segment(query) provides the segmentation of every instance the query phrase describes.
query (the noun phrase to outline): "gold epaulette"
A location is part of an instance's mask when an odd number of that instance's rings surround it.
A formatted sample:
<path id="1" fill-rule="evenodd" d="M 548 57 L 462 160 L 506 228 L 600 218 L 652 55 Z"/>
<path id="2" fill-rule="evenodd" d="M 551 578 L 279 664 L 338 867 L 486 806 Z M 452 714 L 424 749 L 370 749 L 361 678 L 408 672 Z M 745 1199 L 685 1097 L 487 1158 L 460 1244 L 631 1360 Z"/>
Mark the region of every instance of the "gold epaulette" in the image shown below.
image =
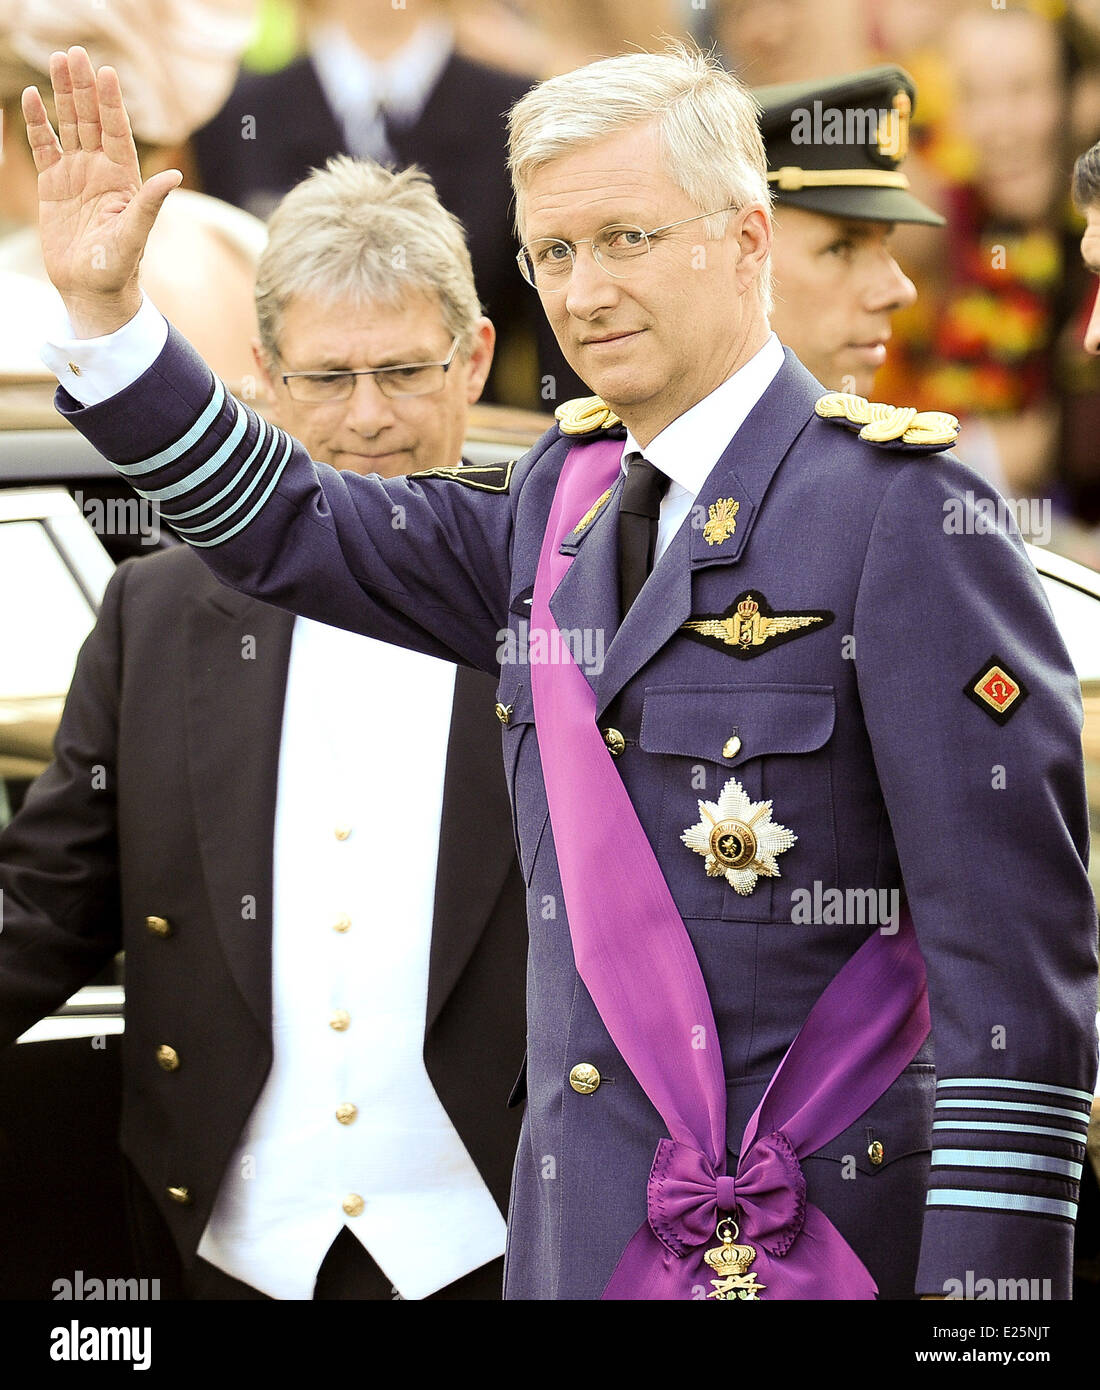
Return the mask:
<path id="1" fill-rule="evenodd" d="M 896 447 L 907 446 L 922 452 L 940 451 L 954 444 L 959 434 L 960 424 L 955 416 L 946 412 L 934 411 L 919 412 L 914 408 L 869 401 L 864 397 L 848 393 L 830 392 L 818 399 L 815 406 L 816 413 L 824 419 L 836 421 L 850 428 L 858 428 L 859 437 L 868 442 Z"/>
<path id="2" fill-rule="evenodd" d="M 598 395 L 566 401 L 557 407 L 555 415 L 562 433 L 570 435 L 586 434 L 621 424 L 620 418 Z"/>

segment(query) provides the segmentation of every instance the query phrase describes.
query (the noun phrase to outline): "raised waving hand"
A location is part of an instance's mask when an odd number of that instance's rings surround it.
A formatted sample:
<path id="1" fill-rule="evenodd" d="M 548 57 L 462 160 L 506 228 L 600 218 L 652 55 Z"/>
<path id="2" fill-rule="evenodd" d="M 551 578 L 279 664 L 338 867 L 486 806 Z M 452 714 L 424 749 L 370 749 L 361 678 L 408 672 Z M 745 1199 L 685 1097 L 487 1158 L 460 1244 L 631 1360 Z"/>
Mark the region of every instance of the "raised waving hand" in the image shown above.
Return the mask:
<path id="1" fill-rule="evenodd" d="M 133 138 L 116 71 L 108 66 L 95 70 L 85 49 L 76 47 L 50 55 L 50 74 L 57 114 L 57 131 L 53 129 L 39 91 L 31 86 L 23 92 L 22 109 L 37 170 L 42 245 L 46 271 L 63 298 L 78 336 L 88 337 L 111 333 L 129 320 L 140 306 L 139 266 L 151 228 L 168 193 L 183 180 L 178 170 L 165 170 L 143 184 Z"/>

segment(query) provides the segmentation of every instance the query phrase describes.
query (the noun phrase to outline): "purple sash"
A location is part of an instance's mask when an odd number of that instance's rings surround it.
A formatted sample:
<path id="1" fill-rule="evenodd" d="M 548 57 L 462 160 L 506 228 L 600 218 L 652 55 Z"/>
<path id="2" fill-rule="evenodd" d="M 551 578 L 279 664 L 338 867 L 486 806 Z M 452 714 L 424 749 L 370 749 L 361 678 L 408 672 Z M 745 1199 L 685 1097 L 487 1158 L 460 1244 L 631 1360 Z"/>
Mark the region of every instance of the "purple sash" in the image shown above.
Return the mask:
<path id="1" fill-rule="evenodd" d="M 857 1120 L 908 1064 L 930 1030 L 924 968 L 907 912 L 896 936 L 873 933 L 827 987 L 785 1055 L 745 1132 L 735 1175 L 726 1176 L 726 1083 L 712 1007 L 690 938 L 617 770 L 595 724 L 595 694 L 561 642 L 559 660 L 530 667 L 537 734 L 576 967 L 612 1039 L 671 1136 L 659 1141 L 647 1188 L 648 1218 L 630 1241 L 602 1297 L 620 1299 L 698 1298 L 714 1276 L 701 1257 L 714 1239 L 719 1213 L 737 1212 L 741 1240 L 758 1250 L 752 1268 L 770 1298 L 873 1298 L 877 1290 L 865 1267 L 823 1213 L 807 1202 L 799 1158 L 815 1151 Z M 531 630 L 554 631 L 549 599 L 573 558 L 559 553 L 561 541 L 619 475 L 622 443 L 602 441 L 573 448 L 565 461 L 547 523 L 532 600 Z"/>

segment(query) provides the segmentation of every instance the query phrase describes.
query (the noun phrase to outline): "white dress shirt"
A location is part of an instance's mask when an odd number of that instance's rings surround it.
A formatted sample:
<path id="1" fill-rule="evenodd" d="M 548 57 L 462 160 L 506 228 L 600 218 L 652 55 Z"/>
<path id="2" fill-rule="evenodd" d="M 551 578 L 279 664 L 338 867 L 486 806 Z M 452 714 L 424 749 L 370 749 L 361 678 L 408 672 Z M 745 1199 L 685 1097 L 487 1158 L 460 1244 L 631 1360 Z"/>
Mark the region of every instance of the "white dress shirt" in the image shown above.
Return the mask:
<path id="1" fill-rule="evenodd" d="M 442 21 L 431 20 L 419 23 L 406 43 L 384 60 L 374 60 L 357 47 L 342 27 L 332 22 L 318 27 L 310 41 L 311 58 L 328 105 L 342 123 L 349 151 L 358 156 L 367 156 L 382 162 L 394 158 L 386 140 L 385 116 L 400 125 L 411 125 L 419 117 L 453 50 L 453 31 Z"/>

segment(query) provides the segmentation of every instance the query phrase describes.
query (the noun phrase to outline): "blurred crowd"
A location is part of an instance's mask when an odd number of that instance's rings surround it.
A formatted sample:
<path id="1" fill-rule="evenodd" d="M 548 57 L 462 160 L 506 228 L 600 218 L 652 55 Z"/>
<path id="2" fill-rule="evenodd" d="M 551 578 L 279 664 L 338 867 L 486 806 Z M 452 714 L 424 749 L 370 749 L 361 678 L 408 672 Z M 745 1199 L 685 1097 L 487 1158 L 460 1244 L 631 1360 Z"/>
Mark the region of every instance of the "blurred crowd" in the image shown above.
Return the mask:
<path id="1" fill-rule="evenodd" d="M 919 294 L 895 315 L 887 361 L 875 380 L 875 398 L 957 414 L 965 424 L 957 452 L 1012 498 L 1049 497 L 1055 519 L 1052 546 L 1100 568 L 1100 364 L 1080 347 L 1096 286 L 1079 261 L 1082 222 L 1069 197 L 1072 161 L 1100 137 L 1100 0 L 396 0 L 111 0 L 0 0 L 0 86 L 6 137 L 0 172 L 0 295 L 15 309 L 0 332 L 0 371 L 38 371 L 36 334 L 18 325 L 37 322 L 50 295 L 36 251 L 34 176 L 17 112 L 20 87 L 43 79 L 51 49 L 78 42 L 120 71 L 146 171 L 178 166 L 186 172 L 185 190 L 172 195 L 145 264 L 146 287 L 157 303 L 229 381 L 247 383 L 254 326 L 250 289 L 266 216 L 291 187 L 338 152 L 423 168 L 467 230 L 479 294 L 500 335 L 486 400 L 544 410 L 584 390 L 560 356 L 533 293 L 516 271 L 511 196 L 505 165 L 506 111 L 533 81 L 602 56 L 689 36 L 709 46 L 751 87 L 835 76 L 889 61 L 912 74 L 917 91 L 906 170 L 914 192 L 948 218 L 946 228 L 898 226 L 891 249 Z"/>

